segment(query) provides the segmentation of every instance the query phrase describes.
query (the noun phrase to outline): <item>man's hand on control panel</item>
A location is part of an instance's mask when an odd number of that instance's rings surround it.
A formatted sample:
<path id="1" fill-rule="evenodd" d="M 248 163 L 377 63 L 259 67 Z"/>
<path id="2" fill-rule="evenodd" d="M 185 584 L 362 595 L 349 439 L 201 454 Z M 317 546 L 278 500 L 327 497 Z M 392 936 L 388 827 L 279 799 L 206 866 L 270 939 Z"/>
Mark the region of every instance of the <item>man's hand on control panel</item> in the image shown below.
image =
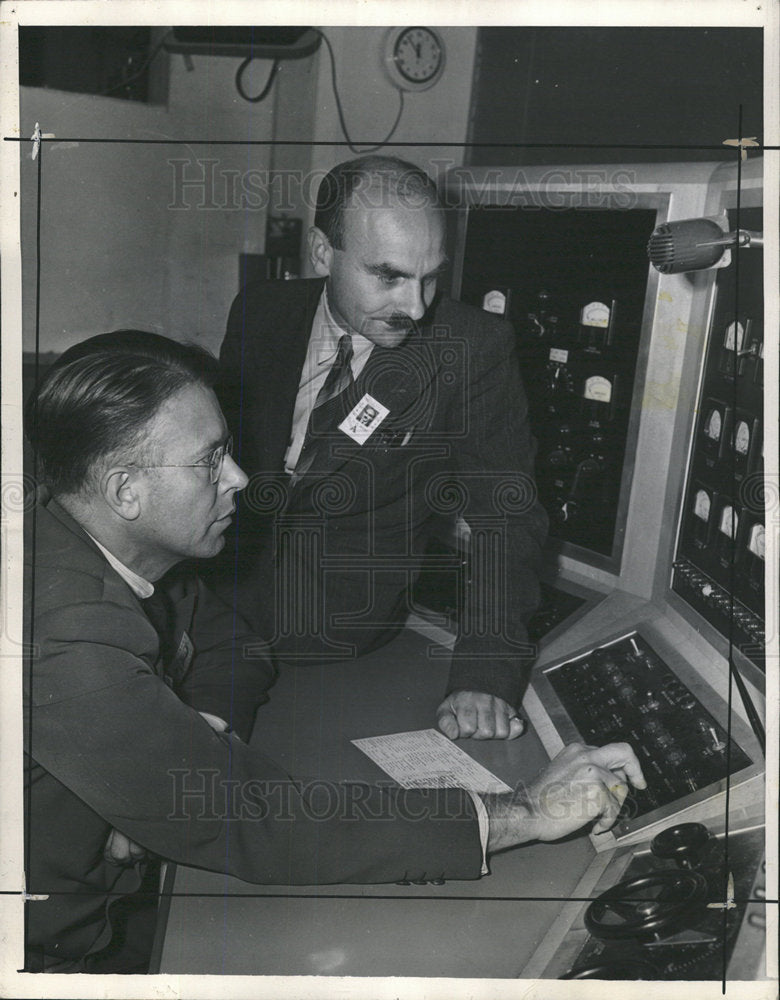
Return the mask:
<path id="1" fill-rule="evenodd" d="M 616 742 L 599 748 L 575 743 L 564 748 L 527 787 L 519 786 L 513 793 L 482 796 L 487 809 L 490 826 L 487 850 L 491 853 L 534 840 L 553 841 L 572 833 L 595 820 L 592 832 L 603 833 L 614 824 L 631 785 L 640 789 L 647 787 L 639 763 L 630 745 Z"/>
<path id="2" fill-rule="evenodd" d="M 525 728 L 524 720 L 518 717 L 513 707 L 499 697 L 480 692 L 462 690 L 451 693 L 437 708 L 437 724 L 441 732 L 450 739 L 470 737 L 476 739 L 513 739 L 521 735 Z"/>

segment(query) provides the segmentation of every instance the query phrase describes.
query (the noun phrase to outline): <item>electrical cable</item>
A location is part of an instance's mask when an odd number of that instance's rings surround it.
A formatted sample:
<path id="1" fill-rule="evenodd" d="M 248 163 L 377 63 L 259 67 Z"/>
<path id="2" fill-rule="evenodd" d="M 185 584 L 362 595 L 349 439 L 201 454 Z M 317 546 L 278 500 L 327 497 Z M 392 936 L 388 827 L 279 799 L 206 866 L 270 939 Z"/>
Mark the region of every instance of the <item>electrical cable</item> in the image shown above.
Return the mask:
<path id="1" fill-rule="evenodd" d="M 348 132 L 337 84 L 336 73 L 336 63 L 334 54 L 329 38 L 319 29 L 313 26 L 312 30 L 319 34 L 325 43 L 330 57 L 332 86 L 341 128 L 350 150 L 357 155 L 376 152 L 388 143 L 395 133 L 400 122 L 404 107 L 404 91 L 398 87 L 399 99 L 399 109 L 395 120 L 387 136 L 377 144 L 363 149 L 358 149 L 353 143 Z"/>
<path id="2" fill-rule="evenodd" d="M 243 88 L 243 75 L 247 67 L 254 60 L 255 56 L 250 55 L 241 63 L 236 73 L 235 82 L 236 89 L 241 97 L 246 101 L 250 103 L 258 103 L 265 99 L 270 91 L 278 69 L 279 59 L 274 59 L 268 78 L 261 92 L 256 97 L 250 97 Z"/>
<path id="3" fill-rule="evenodd" d="M 170 28 L 159 40 L 150 53 L 146 60 L 142 65 L 135 73 L 109 88 L 97 94 L 96 96 L 106 96 L 119 89 L 126 86 L 136 80 L 145 72 L 159 52 L 166 41 L 173 32 Z"/>

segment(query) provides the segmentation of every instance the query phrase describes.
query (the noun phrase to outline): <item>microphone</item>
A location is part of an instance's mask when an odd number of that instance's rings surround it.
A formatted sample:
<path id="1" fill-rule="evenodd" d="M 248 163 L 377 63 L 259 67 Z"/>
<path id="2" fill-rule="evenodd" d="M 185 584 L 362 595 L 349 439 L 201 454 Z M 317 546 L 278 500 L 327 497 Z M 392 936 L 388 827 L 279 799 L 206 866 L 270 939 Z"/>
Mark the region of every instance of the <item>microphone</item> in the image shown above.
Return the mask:
<path id="1" fill-rule="evenodd" d="M 713 218 L 698 218 L 663 223 L 653 231 L 647 246 L 648 257 L 655 268 L 666 275 L 729 265 L 730 261 L 729 247 L 763 247 L 763 234 L 739 229 L 728 234 Z M 722 261 L 725 253 L 728 257 Z"/>

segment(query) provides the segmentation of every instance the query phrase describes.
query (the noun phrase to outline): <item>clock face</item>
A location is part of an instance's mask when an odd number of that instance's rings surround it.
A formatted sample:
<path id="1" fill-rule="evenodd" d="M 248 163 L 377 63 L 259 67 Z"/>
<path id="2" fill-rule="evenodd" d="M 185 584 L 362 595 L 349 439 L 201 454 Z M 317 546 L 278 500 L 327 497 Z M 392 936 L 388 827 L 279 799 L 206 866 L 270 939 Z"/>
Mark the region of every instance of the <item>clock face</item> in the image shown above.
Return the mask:
<path id="1" fill-rule="evenodd" d="M 401 30 L 395 39 L 392 51 L 392 67 L 397 73 L 401 86 L 407 86 L 411 89 L 420 89 L 432 85 L 441 73 L 444 61 L 444 53 L 443 46 L 437 34 L 431 29 L 424 27 L 409 27 Z"/>

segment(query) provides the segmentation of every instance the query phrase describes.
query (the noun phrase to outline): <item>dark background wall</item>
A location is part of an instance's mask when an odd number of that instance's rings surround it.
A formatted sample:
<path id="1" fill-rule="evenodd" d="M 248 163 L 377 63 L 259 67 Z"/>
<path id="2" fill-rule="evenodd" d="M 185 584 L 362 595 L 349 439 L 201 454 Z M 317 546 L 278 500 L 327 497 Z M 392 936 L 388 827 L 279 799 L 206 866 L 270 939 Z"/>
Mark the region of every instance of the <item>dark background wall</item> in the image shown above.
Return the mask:
<path id="1" fill-rule="evenodd" d="M 530 28 L 492 27 L 479 30 L 477 61 L 469 136 L 476 145 L 469 151 L 471 164 L 516 164 L 692 161 L 720 159 L 721 141 L 739 137 L 739 104 L 743 104 L 742 136 L 762 136 L 762 30 L 746 28 Z M 563 144 L 563 148 L 510 148 L 485 145 L 498 142 Z M 666 148 L 624 148 L 635 143 Z M 682 145 L 707 148 L 668 148 Z"/>

